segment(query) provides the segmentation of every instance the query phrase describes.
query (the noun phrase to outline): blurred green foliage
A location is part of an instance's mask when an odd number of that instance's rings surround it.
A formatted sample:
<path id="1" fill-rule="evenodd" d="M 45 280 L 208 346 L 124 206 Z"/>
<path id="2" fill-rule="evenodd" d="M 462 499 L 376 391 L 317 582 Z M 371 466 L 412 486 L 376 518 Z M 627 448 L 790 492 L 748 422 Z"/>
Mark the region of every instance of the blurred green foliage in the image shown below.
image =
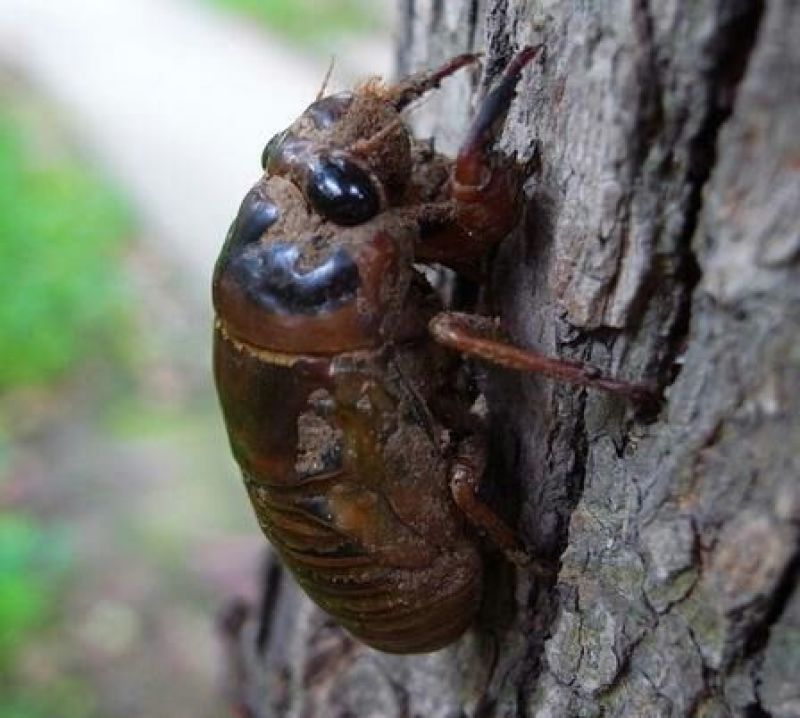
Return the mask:
<path id="1" fill-rule="evenodd" d="M 0 698 L 0 718 L 87 718 L 95 715 L 94 699 L 88 687 L 81 681 L 60 676 L 56 676 L 38 689 L 18 687 L 11 689 Z"/>
<path id="2" fill-rule="evenodd" d="M 123 297 L 119 251 L 130 224 L 120 199 L 98 178 L 66 156 L 52 158 L 33 143 L 32 138 L 8 112 L 0 111 L 0 392 L 13 386 L 44 383 L 57 377 L 104 342 L 103 352 L 121 335 Z"/>
<path id="3" fill-rule="evenodd" d="M 42 626 L 54 609 L 57 598 L 57 587 L 69 563 L 69 553 L 62 533 L 52 529 L 45 529 L 28 518 L 17 514 L 0 512 L 0 673 L 5 673 L 21 643 L 29 632 Z"/>
<path id="4" fill-rule="evenodd" d="M 44 527 L 26 516 L 9 512 L 0 512 L 0 718 L 50 718 L 57 715 L 63 718 L 85 718 L 92 713 L 92 700 L 85 682 L 54 675 L 46 680 L 46 690 L 28 681 L 17 682 L 18 669 L 15 665 L 33 633 L 45 628 L 57 616 L 63 583 L 73 560 L 63 531 Z"/>
<path id="5" fill-rule="evenodd" d="M 285 36 L 295 42 L 308 45 L 314 45 L 333 35 L 348 33 L 368 32 L 380 26 L 380 14 L 373 3 L 362 0 L 213 0 L 217 5 L 248 15 L 272 30 Z"/>
<path id="6" fill-rule="evenodd" d="M 129 335 L 121 251 L 132 224 L 121 200 L 100 178 L 73 158 L 47 124 L 47 114 L 21 103 L 0 106 L 0 402 L 13 395 L 8 393 L 21 387 L 48 385 L 78 367 L 81 360 L 94 355 L 111 356 L 116 362 Z M 20 664 L 39 636 L 57 622 L 65 585 L 72 564 L 67 533 L 20 512 L 0 505 L 0 718 L 84 718 L 92 712 L 92 701 L 85 682 L 50 675 L 46 690 L 22 677 Z M 17 417 L 28 414 L 27 404 L 14 406 L 0 403 L 0 495 Z M 9 100 L 4 86 L 0 100 Z"/>

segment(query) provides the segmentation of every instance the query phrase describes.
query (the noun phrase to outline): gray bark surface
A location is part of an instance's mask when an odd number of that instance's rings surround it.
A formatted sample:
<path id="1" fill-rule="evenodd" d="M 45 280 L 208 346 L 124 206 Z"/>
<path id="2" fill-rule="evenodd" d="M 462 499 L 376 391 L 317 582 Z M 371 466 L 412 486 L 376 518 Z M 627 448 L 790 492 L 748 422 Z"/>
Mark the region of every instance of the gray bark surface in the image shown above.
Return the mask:
<path id="1" fill-rule="evenodd" d="M 379 654 L 356 644 L 314 608 L 274 566 L 261 615 L 244 622 L 233 687 L 257 716 L 392 718 L 635 716 L 800 716 L 800 276 L 800 5 L 793 0 L 633 1 L 599 3 L 559 0 L 403 0 L 399 45 L 400 74 L 432 66 L 459 52 L 483 48 L 485 74 L 462 72 L 412 115 L 419 136 L 435 136 L 439 149 L 452 152 L 479 97 L 518 47 L 543 42 L 546 52 L 525 75 L 499 145 L 531 166 L 524 221 L 500 248 L 494 267 L 494 306 L 517 342 L 552 354 L 585 360 L 630 380 L 657 379 L 665 389 L 664 401 L 655 412 L 638 411 L 620 399 L 505 371 L 488 370 L 485 387 L 492 421 L 493 479 L 502 500 L 519 506 L 518 529 L 538 559 L 561 562 L 553 583 L 494 564 L 485 609 L 476 628 L 451 648 L 427 656 L 399 657 Z"/>

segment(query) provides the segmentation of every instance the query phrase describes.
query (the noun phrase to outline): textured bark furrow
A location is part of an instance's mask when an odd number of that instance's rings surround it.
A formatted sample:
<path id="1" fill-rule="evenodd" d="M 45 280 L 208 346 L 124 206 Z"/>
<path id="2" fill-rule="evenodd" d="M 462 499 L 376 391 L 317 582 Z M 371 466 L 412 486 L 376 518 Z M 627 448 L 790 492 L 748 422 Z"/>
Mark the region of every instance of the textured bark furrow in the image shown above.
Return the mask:
<path id="1" fill-rule="evenodd" d="M 762 0 L 754 0 L 733 8 L 729 15 L 721 19 L 719 32 L 713 43 L 715 59 L 707 75 L 708 111 L 704 121 L 694 137 L 690 138 L 687 183 L 688 191 L 682 227 L 679 229 L 677 247 L 684 249 L 678 259 L 675 278 L 684 291 L 678 300 L 671 335 L 666 343 L 667 351 L 660 375 L 666 384 L 674 383 L 681 365 L 673 362 L 671 371 L 668 362 L 682 353 L 690 326 L 693 292 L 702 275 L 692 244 L 703 203 L 703 190 L 716 161 L 718 135 L 723 124 L 731 114 L 739 84 L 743 76 L 756 39 L 764 9 Z"/>
<path id="2" fill-rule="evenodd" d="M 395 63 L 398 77 L 403 77 L 411 74 L 411 69 L 409 65 L 413 43 L 413 32 L 416 19 L 416 0 L 398 0 L 398 20 L 399 24 L 396 48 Z"/>
<path id="3" fill-rule="evenodd" d="M 795 545 L 794 550 L 794 558 L 789 562 L 779 583 L 770 599 L 763 619 L 760 623 L 755 625 L 744 647 L 743 656 L 745 660 L 761 656 L 773 637 L 773 632 L 786 618 L 791 608 L 791 603 L 797 594 L 796 589 L 800 581 L 800 545 Z"/>

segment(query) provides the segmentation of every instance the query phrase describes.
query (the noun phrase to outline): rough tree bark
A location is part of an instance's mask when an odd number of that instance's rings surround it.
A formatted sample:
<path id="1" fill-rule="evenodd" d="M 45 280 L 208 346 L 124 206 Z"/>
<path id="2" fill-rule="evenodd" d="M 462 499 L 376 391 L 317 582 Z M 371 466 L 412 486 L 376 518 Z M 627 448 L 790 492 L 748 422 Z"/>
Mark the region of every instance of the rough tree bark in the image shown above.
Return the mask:
<path id="1" fill-rule="evenodd" d="M 477 629 L 451 648 L 428 656 L 392 657 L 363 648 L 344 635 L 272 567 L 261 615 L 244 622 L 237 688 L 255 715 L 377 718 L 483 716 L 800 716 L 800 310 L 800 5 L 794 0 L 678 0 L 595 3 L 572 0 L 403 0 L 398 69 L 404 74 L 467 50 L 484 49 L 485 74 L 464 72 L 423 104 L 413 119 L 421 135 L 434 135 L 440 149 L 453 151 L 474 103 L 517 47 L 543 41 L 547 50 L 523 80 L 500 145 L 534 168 L 526 185 L 527 209 L 519 230 L 502 245 L 495 262 L 494 301 L 513 336 L 526 345 L 590 361 L 628 379 L 659 378 L 666 396 L 657 413 L 638 414 L 622 400 L 508 372 L 488 371 L 486 390 L 495 431 L 493 476 L 505 496 L 517 497 L 519 531 L 536 555 L 561 562 L 552 586 L 522 572 L 508 580 L 499 564 Z"/>

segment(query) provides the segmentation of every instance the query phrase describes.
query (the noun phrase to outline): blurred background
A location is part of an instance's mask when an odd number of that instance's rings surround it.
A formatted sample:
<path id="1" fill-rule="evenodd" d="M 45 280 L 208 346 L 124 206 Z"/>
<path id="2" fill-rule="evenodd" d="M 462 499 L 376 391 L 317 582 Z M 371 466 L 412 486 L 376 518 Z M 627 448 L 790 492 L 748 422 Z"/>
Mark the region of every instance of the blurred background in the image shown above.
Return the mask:
<path id="1" fill-rule="evenodd" d="M 264 142 L 294 119 L 315 96 L 332 56 L 337 59 L 331 89 L 346 87 L 366 75 L 392 75 L 392 0 L 0 0 L 0 718 L 215 717 L 227 714 L 219 694 L 221 651 L 214 632 L 214 615 L 233 596 L 255 597 L 263 544 L 229 453 L 211 382 L 209 280 L 214 258 L 242 196 L 258 176 Z"/>

